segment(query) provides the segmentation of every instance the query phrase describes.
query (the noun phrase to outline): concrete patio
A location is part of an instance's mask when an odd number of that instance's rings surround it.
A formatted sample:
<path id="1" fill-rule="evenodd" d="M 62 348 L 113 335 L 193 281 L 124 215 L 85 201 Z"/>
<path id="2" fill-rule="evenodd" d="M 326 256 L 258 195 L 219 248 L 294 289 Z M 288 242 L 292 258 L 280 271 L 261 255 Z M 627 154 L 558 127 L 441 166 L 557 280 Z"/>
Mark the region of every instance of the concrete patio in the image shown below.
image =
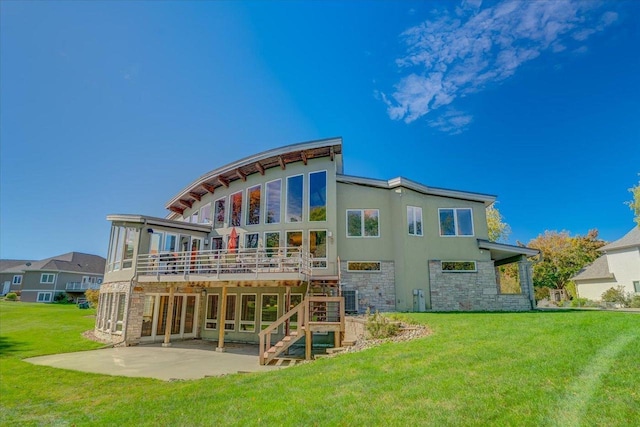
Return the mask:
<path id="1" fill-rule="evenodd" d="M 35 357 L 23 360 L 29 363 L 85 372 L 121 376 L 154 378 L 166 381 L 199 379 L 209 376 L 217 376 L 237 373 L 260 372 L 283 368 L 285 364 L 278 366 L 260 366 L 258 360 L 258 345 L 225 343 L 225 352 L 215 352 L 216 341 L 190 340 L 188 341 L 174 342 L 171 347 L 162 347 L 161 343 L 140 345 L 131 347 L 120 347 Z"/>

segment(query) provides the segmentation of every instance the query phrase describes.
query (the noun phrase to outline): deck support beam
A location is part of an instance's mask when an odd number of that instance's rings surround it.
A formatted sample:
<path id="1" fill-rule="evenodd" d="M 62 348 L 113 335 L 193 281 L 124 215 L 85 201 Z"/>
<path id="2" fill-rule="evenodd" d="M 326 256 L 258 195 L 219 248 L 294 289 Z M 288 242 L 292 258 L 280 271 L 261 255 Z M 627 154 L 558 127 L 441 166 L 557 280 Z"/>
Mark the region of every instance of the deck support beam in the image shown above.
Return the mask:
<path id="1" fill-rule="evenodd" d="M 169 297 L 167 311 L 167 316 L 165 320 L 165 332 L 164 341 L 162 345 L 164 347 L 168 347 L 172 345 L 170 341 L 172 325 L 173 321 L 174 301 L 174 297 L 175 287 L 174 285 L 170 285 L 169 290 Z"/>
<path id="2" fill-rule="evenodd" d="M 223 285 L 221 297 L 222 299 L 221 304 L 221 308 L 220 313 L 218 317 L 219 318 L 218 327 L 219 331 L 218 344 L 215 350 L 219 352 L 224 352 L 224 340 L 225 328 L 227 305 L 227 287 Z"/>

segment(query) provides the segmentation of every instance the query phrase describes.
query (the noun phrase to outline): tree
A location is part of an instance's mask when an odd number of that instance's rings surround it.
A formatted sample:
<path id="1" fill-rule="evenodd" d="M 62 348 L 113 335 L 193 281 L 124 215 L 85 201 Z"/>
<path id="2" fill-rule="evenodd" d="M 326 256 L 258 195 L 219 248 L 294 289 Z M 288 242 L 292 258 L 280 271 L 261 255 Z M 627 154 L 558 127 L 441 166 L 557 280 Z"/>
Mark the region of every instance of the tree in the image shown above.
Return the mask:
<path id="1" fill-rule="evenodd" d="M 492 242 L 496 242 L 500 240 L 505 241 L 507 240 L 509 235 L 511 232 L 511 228 L 507 223 L 503 221 L 503 217 L 497 208 L 494 203 L 490 206 L 486 208 L 486 212 L 488 229 L 489 240 Z"/>
<path id="2" fill-rule="evenodd" d="M 632 201 L 625 202 L 633 212 L 635 217 L 634 216 L 634 220 L 640 229 L 640 182 L 635 186 L 628 189 L 628 191 L 632 193 L 633 197 Z"/>
<path id="3" fill-rule="evenodd" d="M 530 241 L 527 246 L 540 250 L 542 254 L 542 261 L 534 265 L 533 282 L 536 288 L 544 287 L 561 289 L 571 285 L 570 279 L 581 269 L 595 260 L 601 254 L 596 250 L 607 243 L 598 238 L 598 229 L 589 231 L 585 236 L 576 235 L 572 237 L 567 231 L 547 231 Z"/>

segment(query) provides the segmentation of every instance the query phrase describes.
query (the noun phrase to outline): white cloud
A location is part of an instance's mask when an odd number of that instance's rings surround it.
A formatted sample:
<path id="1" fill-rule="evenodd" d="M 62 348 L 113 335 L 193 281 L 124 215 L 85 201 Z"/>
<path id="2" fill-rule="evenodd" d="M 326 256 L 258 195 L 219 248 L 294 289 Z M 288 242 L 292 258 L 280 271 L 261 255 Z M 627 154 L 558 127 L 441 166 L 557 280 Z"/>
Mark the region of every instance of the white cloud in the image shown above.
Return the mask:
<path id="1" fill-rule="evenodd" d="M 602 12 L 598 3 L 575 0 L 535 1 L 516 1 L 506 0 L 492 6 L 482 8 L 482 0 L 465 0 L 452 12 L 436 12 L 432 18 L 406 30 L 400 35 L 406 45 L 406 54 L 395 61 L 403 76 L 394 86 L 394 91 L 388 95 L 380 92 L 380 97 L 386 104 L 390 118 L 409 123 L 452 103 L 457 98 L 483 89 L 489 84 L 502 81 L 514 74 L 521 65 L 538 57 L 545 51 L 556 53 L 565 51 L 570 43 L 583 42 L 596 33 L 603 30 L 618 19 L 618 14 L 611 11 Z M 452 110 L 429 122 L 430 126 L 451 133 L 458 129 L 464 129 L 471 121 L 471 116 Z"/>

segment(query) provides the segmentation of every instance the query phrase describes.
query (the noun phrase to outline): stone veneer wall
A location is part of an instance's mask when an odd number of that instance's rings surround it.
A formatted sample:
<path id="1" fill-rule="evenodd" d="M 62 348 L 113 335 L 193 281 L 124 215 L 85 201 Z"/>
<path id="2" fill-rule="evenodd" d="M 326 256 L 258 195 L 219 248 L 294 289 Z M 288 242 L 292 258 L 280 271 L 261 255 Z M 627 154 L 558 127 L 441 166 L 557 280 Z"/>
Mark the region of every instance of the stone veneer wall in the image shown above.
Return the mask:
<path id="1" fill-rule="evenodd" d="M 347 270 L 347 261 L 341 261 L 340 265 L 341 275 L 341 281 L 343 290 L 358 290 L 358 307 L 360 313 L 364 313 L 368 307 L 373 311 L 377 310 L 381 312 L 395 311 L 395 267 L 393 261 L 381 261 L 381 271 L 377 272 L 352 272 Z"/>
<path id="2" fill-rule="evenodd" d="M 495 270 L 493 261 L 476 261 L 477 272 L 442 272 L 440 260 L 430 260 L 429 264 L 431 307 L 431 311 L 527 311 L 532 309 L 531 303 L 528 293 L 530 287 L 526 284 L 522 285 L 523 294 L 500 294 L 496 279 Z"/>

